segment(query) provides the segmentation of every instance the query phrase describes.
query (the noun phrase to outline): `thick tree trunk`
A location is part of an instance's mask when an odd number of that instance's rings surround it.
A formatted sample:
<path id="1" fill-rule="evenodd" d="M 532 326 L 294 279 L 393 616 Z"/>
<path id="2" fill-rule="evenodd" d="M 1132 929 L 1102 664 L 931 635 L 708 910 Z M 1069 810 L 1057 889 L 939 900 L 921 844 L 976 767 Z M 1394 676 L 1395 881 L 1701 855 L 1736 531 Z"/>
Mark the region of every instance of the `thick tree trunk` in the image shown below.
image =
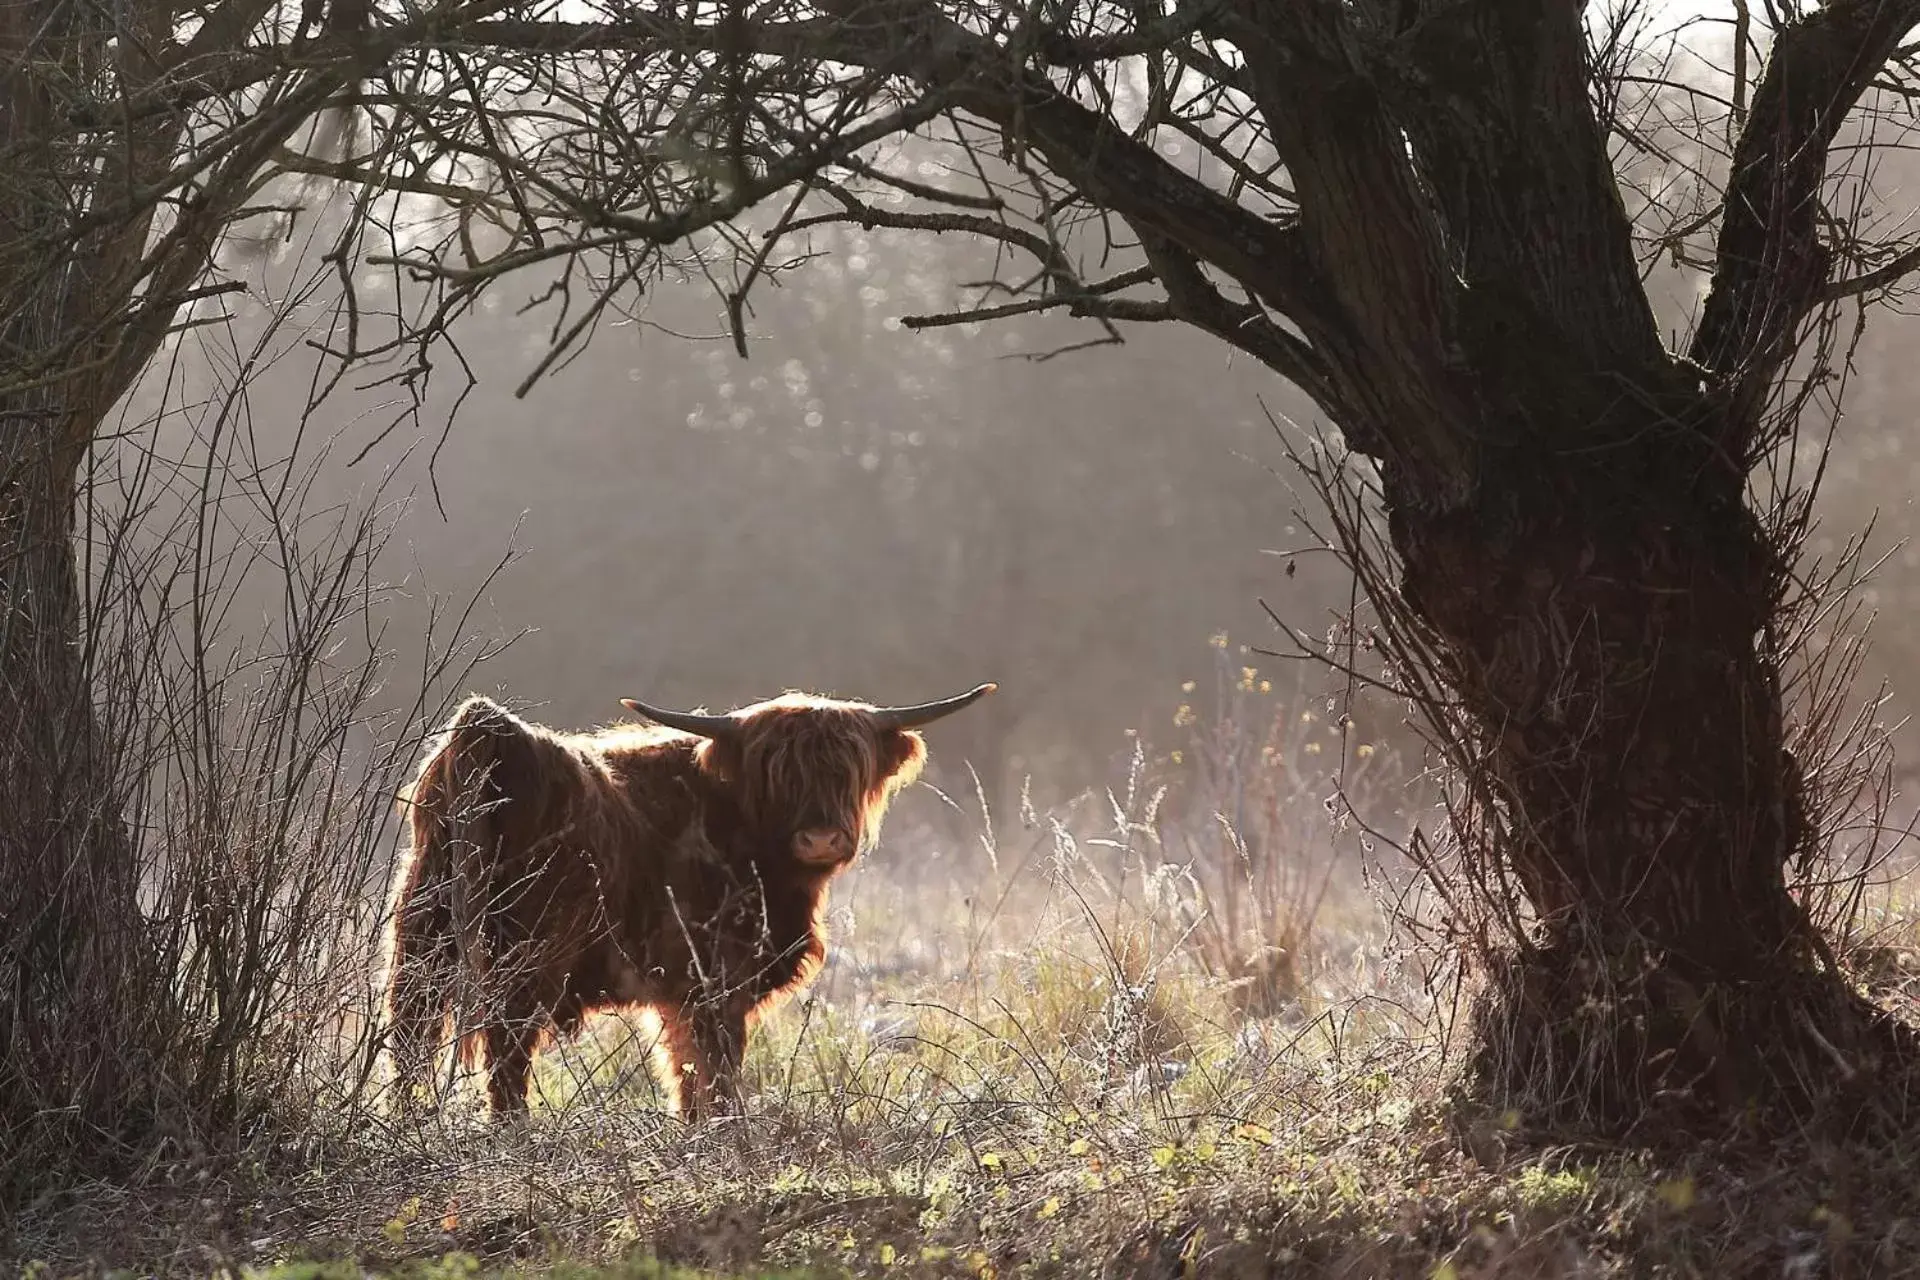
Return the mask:
<path id="1" fill-rule="evenodd" d="M 52 444 L 62 434 L 59 414 L 21 398 L 0 408 L 0 698 L 0 928 L 0 1146 L 32 1159 L 36 1144 L 98 1138 L 133 1121 L 155 1089 L 152 1028 L 161 1024 L 154 1002 L 165 986 L 151 983 L 137 895 L 137 867 L 122 816 L 122 784 L 96 720 L 90 696 L 87 638 L 72 540 L 76 459 Z"/>
<path id="2" fill-rule="evenodd" d="M 1479 730 L 1495 800 L 1512 843 L 1487 864 L 1509 866 L 1540 921 L 1537 942 L 1496 972 L 1482 1003 L 1477 1070 L 1498 1098 L 1536 1116 L 1618 1130 L 1686 1103 L 1734 1116 L 1783 1103 L 1798 1116 L 1816 1099 L 1812 1082 L 1871 1078 L 1888 1052 L 1908 1053 L 1911 1039 L 1848 989 L 1786 883 L 1786 864 L 1817 837 L 1801 804 L 1802 772 L 1785 747 L 1781 689 L 1768 637 L 1784 581 L 1783 565 L 1744 503 L 1738 473 L 1713 457 L 1703 432 L 1652 415 L 1615 447 L 1554 453 L 1522 447 L 1489 462 L 1497 474 L 1473 507 L 1437 516 L 1403 508 L 1391 518 L 1409 604 L 1437 633 L 1455 668 L 1449 677 Z"/>
<path id="3" fill-rule="evenodd" d="M 179 299 L 199 276 L 229 202 L 184 203 L 158 246 L 149 244 L 154 207 L 135 203 L 115 215 L 116 201 L 153 185 L 175 153 L 181 122 L 163 117 L 91 138 L 76 137 L 63 121 L 68 88 L 111 62 L 130 94 L 159 74 L 154 59 L 172 32 L 173 6 L 139 3 L 105 10 L 0 0 L 0 139 L 10 160 L 7 181 L 0 185 L 0 438 L 0 1197 L 15 1169 L 31 1177 L 83 1162 L 97 1171 L 118 1149 L 102 1137 L 146 1138 L 177 1124 L 161 1064 L 179 1024 L 139 906 L 140 872 L 124 817 L 129 783 L 94 711 L 92 644 L 73 539 L 79 476 L 96 429 L 162 340 Z M 251 6 L 224 6 L 199 31 L 203 42 L 227 38 Z M 249 150 L 228 166 L 254 162 Z"/>
<path id="4" fill-rule="evenodd" d="M 72 539 L 78 476 L 99 425 L 164 341 L 178 308 L 197 293 L 219 236 L 254 190 L 253 180 L 309 114 L 347 83 L 351 70 L 318 70 L 278 100 L 277 114 L 235 133 L 154 232 L 159 190 L 181 151 L 183 118 L 164 113 L 77 135 L 68 116 L 72 89 L 111 70 L 128 100 L 195 58 L 240 46 L 270 6 L 254 2 L 215 6 L 181 48 L 171 47 L 180 5 L 138 2 L 106 7 L 0 0 L 0 139 L 9 163 L 0 193 L 0 526 L 0 1195 L 14 1155 L 30 1168 L 37 1155 L 21 1135 L 67 1144 L 52 1154 L 68 1168 L 81 1153 L 98 1168 L 102 1132 L 137 1137 L 192 1123 L 170 1095 L 163 1064 L 185 1030 L 175 989 L 187 975 L 165 972 L 139 907 L 140 872 L 123 818 L 139 762 L 122 767 L 95 714 L 91 644 Z"/>

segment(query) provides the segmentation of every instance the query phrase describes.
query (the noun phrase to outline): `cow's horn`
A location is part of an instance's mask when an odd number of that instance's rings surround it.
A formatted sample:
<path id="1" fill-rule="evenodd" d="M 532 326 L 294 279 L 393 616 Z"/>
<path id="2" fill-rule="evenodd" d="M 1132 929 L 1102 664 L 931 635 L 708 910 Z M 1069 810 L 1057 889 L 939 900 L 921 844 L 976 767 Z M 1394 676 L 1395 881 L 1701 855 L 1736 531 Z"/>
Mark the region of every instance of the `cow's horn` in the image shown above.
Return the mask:
<path id="1" fill-rule="evenodd" d="M 738 729 L 738 723 L 731 716 L 679 712 L 658 708 L 630 698 L 622 698 L 621 702 L 630 711 L 666 726 L 708 738 L 728 736 Z"/>
<path id="2" fill-rule="evenodd" d="M 989 682 L 980 685 L 966 693 L 950 698 L 911 706 L 876 708 L 874 714 L 882 728 L 900 730 L 919 728 L 958 711 L 997 689 L 997 684 Z"/>

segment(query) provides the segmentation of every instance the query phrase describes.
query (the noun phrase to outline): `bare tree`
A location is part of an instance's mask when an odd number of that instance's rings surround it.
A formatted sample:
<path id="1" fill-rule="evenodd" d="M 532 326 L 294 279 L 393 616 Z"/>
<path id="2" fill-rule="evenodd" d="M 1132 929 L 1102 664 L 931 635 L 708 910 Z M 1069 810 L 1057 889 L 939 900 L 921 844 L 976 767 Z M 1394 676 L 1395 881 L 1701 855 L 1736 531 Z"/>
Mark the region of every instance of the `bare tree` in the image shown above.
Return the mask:
<path id="1" fill-rule="evenodd" d="M 134 864 L 121 822 L 126 795 L 91 703 L 84 588 L 71 537 L 82 470 L 101 423 L 165 340 L 180 309 L 226 288 L 206 275 L 211 252 L 277 147 L 345 82 L 331 66 L 262 89 L 226 115 L 218 135 L 207 135 L 171 106 L 138 109 L 140 95 L 160 95 L 202 59 L 239 48 L 273 6 L 266 0 L 217 6 L 203 13 L 171 0 L 113 6 L 12 0 L 0 7 L 0 353 L 0 733 L 0 785 L 7 797 L 0 837 L 0 1097 L 28 1099 L 23 1082 L 97 1037 L 118 1047 L 72 1083 L 62 1099 L 79 1113 L 106 1118 L 129 1093 L 122 1071 L 135 1071 L 166 1021 L 150 1005 L 167 985 L 146 967 Z M 88 112 L 114 113 L 106 125 Z"/>
<path id="2" fill-rule="evenodd" d="M 806 229 L 824 221 L 978 236 L 1005 248 L 1008 271 L 963 312 L 909 319 L 924 326 L 1051 310 L 1089 318 L 1096 343 L 1140 323 L 1179 321 L 1213 334 L 1299 386 L 1375 470 L 1396 575 L 1372 578 L 1376 603 L 1471 768 L 1481 845 L 1521 887 L 1535 921 L 1489 1002 L 1489 1081 L 1616 1127 L 1676 1093 L 1736 1112 L 1754 1100 L 1800 1105 L 1914 1046 L 1835 974 L 1784 870 L 1817 839 L 1784 713 L 1782 603 L 1792 587 L 1794 507 L 1749 492 L 1829 378 L 1834 309 L 1896 286 L 1920 250 L 1868 242 L 1829 172 L 1834 141 L 1872 95 L 1900 91 L 1920 0 L 1837 0 L 1818 10 L 1737 5 L 1730 63 L 1711 99 L 1690 149 L 1657 157 L 1702 196 L 1700 216 L 1637 235 L 1624 199 L 1648 143 L 1632 116 L 1667 71 L 1634 52 L 1632 11 L 1590 29 L 1578 4 L 1186 0 L 840 0 L 335 2 L 331 24 L 267 0 L 10 1 L 0 7 L 7 165 L 0 244 L 7 621 L 0 663 L 8 807 L 0 895 L 41 924 L 7 932 L 8 962 L 35 983 L 0 982 L 0 1027 L 55 1025 L 91 986 L 84 938 L 135 938 L 133 892 L 115 862 L 116 797 L 99 787 L 68 530 L 79 463 L 111 404 L 188 305 L 226 288 L 208 260 L 221 234 L 314 179 L 347 193 L 352 207 L 335 249 L 346 291 L 322 350 L 339 367 L 381 364 L 414 389 L 458 352 L 447 326 L 495 281 L 530 272 L 554 343 L 521 390 L 670 270 L 700 269 L 719 287 L 743 352 L 752 288 L 804 255 Z M 1656 254 L 1699 265 L 1711 281 L 1686 344 L 1663 342 L 1644 279 Z M 327 146 L 286 145 L 325 109 Z M 393 273 L 380 306 L 361 288 L 371 267 Z"/>

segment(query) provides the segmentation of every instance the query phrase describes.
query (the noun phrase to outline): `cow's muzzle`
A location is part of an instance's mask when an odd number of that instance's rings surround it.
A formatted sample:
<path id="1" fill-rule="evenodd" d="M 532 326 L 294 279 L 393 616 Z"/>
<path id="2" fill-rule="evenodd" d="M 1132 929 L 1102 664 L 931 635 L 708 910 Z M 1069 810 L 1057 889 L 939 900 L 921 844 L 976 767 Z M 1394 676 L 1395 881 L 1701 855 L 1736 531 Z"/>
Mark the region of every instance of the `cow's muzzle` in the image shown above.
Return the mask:
<path id="1" fill-rule="evenodd" d="M 799 862 L 812 867 L 834 867 L 850 861 L 857 851 L 857 841 L 848 832 L 832 829 L 811 829 L 796 833 L 793 839 L 793 854 Z"/>

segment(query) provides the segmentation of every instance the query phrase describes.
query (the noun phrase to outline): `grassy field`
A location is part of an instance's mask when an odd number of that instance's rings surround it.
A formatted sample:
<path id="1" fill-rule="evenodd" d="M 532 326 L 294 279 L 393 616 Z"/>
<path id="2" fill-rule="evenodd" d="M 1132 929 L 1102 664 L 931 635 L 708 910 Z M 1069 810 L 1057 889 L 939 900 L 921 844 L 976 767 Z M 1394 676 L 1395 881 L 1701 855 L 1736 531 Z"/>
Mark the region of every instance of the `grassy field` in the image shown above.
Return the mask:
<path id="1" fill-rule="evenodd" d="M 266 1275 L 285 1280 L 533 1274 L 624 1277 L 860 1275 L 941 1276 L 1780 1276 L 1920 1274 L 1920 1165 L 1899 1153 L 1805 1140 L 1762 1148 L 1623 1149 L 1542 1139 L 1522 1115 L 1449 1102 L 1459 998 L 1417 952 L 1393 946 L 1378 886 L 1366 887 L 1355 869 L 1365 832 L 1326 807 L 1331 762 L 1385 822 L 1412 816 L 1403 766 L 1295 704 L 1272 708 L 1240 739 L 1190 737 L 1179 760 L 1138 750 L 1108 790 L 1046 815 L 1007 816 L 993 841 L 903 820 L 835 896 L 836 955 L 817 986 L 769 1019 L 750 1046 L 748 1115 L 691 1133 L 664 1113 L 645 1065 L 652 1029 L 645 1019 L 608 1019 L 541 1060 L 531 1122 L 497 1127 L 460 1102 L 420 1126 L 395 1123 L 378 1088 L 362 1089 L 351 1060 L 316 1078 L 309 1109 L 264 1125 L 250 1152 L 160 1152 L 135 1179 L 51 1193 L 10 1224 L 0 1242 L 27 1274 Z M 1889 892 L 1874 913 L 1878 991 L 1920 1018 L 1920 983 L 1908 982 L 1913 929 Z"/>
<path id="2" fill-rule="evenodd" d="M 1090 914 L 1074 925 L 1075 900 L 1020 947 L 951 948 L 961 978 L 862 973 L 862 948 L 850 945 L 816 992 L 773 1018 L 752 1046 L 750 1116 L 690 1134 L 662 1114 L 643 1063 L 648 1028 L 611 1019 L 541 1064 L 539 1109 L 524 1130 L 495 1128 L 457 1106 L 431 1128 L 401 1130 L 371 1112 L 296 1151 L 264 1147 L 250 1164 L 181 1160 L 133 1186 L 88 1188 L 50 1201 L 21 1225 L 13 1247 L 61 1276 L 121 1267 L 157 1274 L 212 1275 L 246 1266 L 281 1277 L 546 1272 L 654 1276 L 653 1258 L 722 1275 L 853 1274 L 948 1275 L 1893 1275 L 1920 1269 L 1920 1182 L 1896 1154 L 1829 1148 L 1659 1153 L 1537 1144 L 1520 1116 L 1463 1113 L 1444 1104 L 1448 1065 L 1434 1030 L 1370 991 L 1372 956 L 1325 951 L 1289 1011 L 1263 1017 L 1142 921 Z M 886 919 L 907 893 L 868 881 L 862 915 Z"/>

